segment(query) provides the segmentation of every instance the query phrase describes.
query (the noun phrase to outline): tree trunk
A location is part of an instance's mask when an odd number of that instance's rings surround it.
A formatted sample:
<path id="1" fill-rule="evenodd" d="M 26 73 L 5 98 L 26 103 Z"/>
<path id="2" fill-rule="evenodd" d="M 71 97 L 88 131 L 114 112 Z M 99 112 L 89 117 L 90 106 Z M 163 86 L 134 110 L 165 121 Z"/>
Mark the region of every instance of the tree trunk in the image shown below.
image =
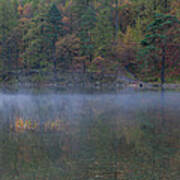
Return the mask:
<path id="1" fill-rule="evenodd" d="M 86 73 L 86 63 L 84 59 L 83 64 L 83 73 Z"/>
<path id="2" fill-rule="evenodd" d="M 163 47 L 162 51 L 162 55 L 161 68 L 161 85 L 163 88 L 164 81 L 165 83 L 165 58 L 166 60 L 165 53 L 165 47 Z"/>
<path id="3" fill-rule="evenodd" d="M 119 29 L 119 20 L 118 7 L 118 0 L 115 0 L 115 6 L 116 4 L 115 11 L 115 15 L 116 13 L 115 18 L 115 37 L 116 39 Z"/>
<path id="4" fill-rule="evenodd" d="M 54 47 L 53 52 L 53 58 L 54 72 L 54 78 L 56 81 L 57 77 L 57 64 L 56 53 L 56 49 Z"/>
<path id="5" fill-rule="evenodd" d="M 71 11 L 70 16 L 70 33 L 73 34 L 73 16 Z"/>
<path id="6" fill-rule="evenodd" d="M 93 55 L 94 54 L 90 53 L 89 58 L 89 62 L 91 63 L 93 59 Z"/>
<path id="7" fill-rule="evenodd" d="M 153 10 L 156 11 L 157 7 L 157 5 L 156 0 L 154 0 L 153 3 Z"/>
<path id="8" fill-rule="evenodd" d="M 164 0 L 164 6 L 167 11 L 168 5 L 168 0 Z"/>

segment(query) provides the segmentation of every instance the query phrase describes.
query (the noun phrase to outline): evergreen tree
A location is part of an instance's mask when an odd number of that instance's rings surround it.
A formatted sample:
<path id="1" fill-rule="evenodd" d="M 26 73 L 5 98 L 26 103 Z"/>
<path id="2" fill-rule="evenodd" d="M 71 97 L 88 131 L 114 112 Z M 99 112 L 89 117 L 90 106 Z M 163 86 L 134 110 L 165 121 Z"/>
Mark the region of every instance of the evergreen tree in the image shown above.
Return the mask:
<path id="1" fill-rule="evenodd" d="M 42 69 L 47 67 L 52 68 L 52 66 L 56 75 L 56 65 L 57 63 L 55 54 L 56 50 L 56 46 L 55 45 L 58 38 L 58 37 L 62 35 L 62 25 L 61 20 L 62 18 L 60 13 L 55 4 L 53 4 L 47 12 L 34 17 L 31 24 L 31 27 L 28 32 L 25 36 L 25 41 L 27 41 L 28 42 L 24 56 L 26 62 L 27 60 L 29 65 L 32 68 L 38 68 Z"/>
<path id="2" fill-rule="evenodd" d="M 4 0 L 0 1 L 0 38 L 1 50 L 0 57 L 1 63 L 0 63 L 3 67 L 4 70 L 10 70 L 12 66 L 11 67 L 12 62 L 11 64 L 10 54 L 11 52 L 6 50 L 8 50 L 8 49 L 6 41 L 7 41 L 8 37 L 13 29 L 17 24 L 17 12 L 13 5 L 12 1 L 10 0 Z"/>
<path id="3" fill-rule="evenodd" d="M 80 0 L 76 0 L 76 5 L 74 8 L 75 13 L 76 15 L 78 28 L 78 32 L 77 32 L 79 39 L 80 37 L 81 45 L 81 56 L 82 56 L 86 57 L 83 60 L 83 70 L 85 73 L 86 69 L 86 63 L 87 59 L 90 63 L 91 62 L 93 58 L 94 50 L 93 34 L 93 30 L 95 26 L 96 19 L 96 15 L 94 7 L 92 3 L 92 1 L 86 0 L 87 1 Z"/>
<path id="4" fill-rule="evenodd" d="M 79 33 L 79 35 L 81 42 L 81 52 L 82 56 L 86 56 L 89 60 L 91 63 L 92 61 L 94 50 L 94 46 L 92 36 L 92 31 L 94 27 L 96 18 L 94 10 L 90 7 L 89 6 L 86 12 L 81 18 L 81 29 Z"/>
<path id="5" fill-rule="evenodd" d="M 146 60 L 152 61 L 156 60 L 155 62 L 159 61 L 160 59 L 161 63 L 161 84 L 163 85 L 165 81 L 165 69 L 167 61 L 168 44 L 173 42 L 173 45 L 178 47 L 178 44 L 176 43 L 176 39 L 180 37 L 179 26 L 180 22 L 176 17 L 169 15 L 161 14 L 157 14 L 154 21 L 148 25 L 147 29 L 147 33 L 144 40 L 140 43 L 145 47 L 141 50 L 141 54 Z M 171 59 L 171 61 L 173 60 L 175 59 Z"/>
<path id="6" fill-rule="evenodd" d="M 32 69 L 41 69 L 41 70 L 46 67 L 48 67 L 49 54 L 48 50 L 48 46 L 49 40 L 46 33 L 45 28 L 47 24 L 45 20 L 45 16 L 43 15 L 38 15 L 33 18 L 30 24 L 30 27 L 26 34 L 24 36 L 25 46 L 25 50 L 23 56 L 25 68 Z"/>
<path id="7" fill-rule="evenodd" d="M 50 55 L 53 62 L 55 77 L 56 77 L 57 66 L 56 51 L 56 44 L 58 37 L 63 35 L 63 30 L 62 17 L 60 12 L 55 4 L 53 4 L 50 9 L 47 15 L 48 16 L 47 19 L 48 26 L 47 28 L 49 32 L 48 33 L 49 38 L 50 40 L 49 44 L 50 54 L 52 55 Z"/>
<path id="8" fill-rule="evenodd" d="M 94 33 L 95 44 L 96 48 L 96 56 L 100 56 L 104 57 L 108 55 L 111 50 L 111 46 L 112 46 L 114 30 L 112 20 L 112 10 L 111 3 L 108 1 L 106 0 L 101 2 L 101 6 L 98 8 L 98 12 L 97 21 Z"/>

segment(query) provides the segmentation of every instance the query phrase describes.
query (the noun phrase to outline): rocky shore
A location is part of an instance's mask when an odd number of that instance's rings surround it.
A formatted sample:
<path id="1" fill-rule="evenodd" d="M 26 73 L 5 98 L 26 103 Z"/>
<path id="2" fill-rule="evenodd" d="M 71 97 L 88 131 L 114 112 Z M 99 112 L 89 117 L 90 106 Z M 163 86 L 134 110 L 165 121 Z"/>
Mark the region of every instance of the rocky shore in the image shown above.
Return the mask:
<path id="1" fill-rule="evenodd" d="M 29 76 L 23 76 L 25 75 L 17 76 L 12 76 L 7 78 L 9 79 L 5 81 L 1 81 L 0 86 L 1 91 L 15 91 L 30 90 L 35 89 L 41 91 L 49 91 L 53 90 L 69 92 L 88 91 L 110 92 L 119 91 L 123 89 L 146 90 L 161 90 L 161 84 L 155 83 L 147 83 L 140 81 L 136 79 L 132 76 L 122 74 L 118 74 L 86 73 L 63 73 L 57 74 L 57 77 L 54 77 L 54 74 L 47 73 L 42 75 L 36 73 Z M 164 84 L 164 90 L 175 90 L 180 91 L 180 84 Z"/>

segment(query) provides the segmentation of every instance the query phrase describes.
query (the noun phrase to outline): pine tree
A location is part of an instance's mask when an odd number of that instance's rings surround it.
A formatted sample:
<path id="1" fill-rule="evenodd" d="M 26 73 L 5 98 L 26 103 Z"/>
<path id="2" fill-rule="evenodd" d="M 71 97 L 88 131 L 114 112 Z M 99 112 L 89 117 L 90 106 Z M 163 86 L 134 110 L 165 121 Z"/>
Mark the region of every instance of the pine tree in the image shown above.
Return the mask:
<path id="1" fill-rule="evenodd" d="M 0 39 L 1 49 L 0 60 L 2 61 L 3 69 L 10 70 L 12 66 L 11 67 L 12 62 L 11 64 L 10 53 L 12 52 L 8 51 L 8 52 L 6 51 L 8 47 L 6 42 L 8 38 L 8 37 L 15 26 L 16 26 L 17 22 L 17 17 L 18 17 L 16 9 L 15 9 L 11 0 L 1 0 L 0 3 Z"/>
<path id="2" fill-rule="evenodd" d="M 94 31 L 94 35 L 96 50 L 96 56 L 100 56 L 105 57 L 109 54 L 109 51 L 111 51 L 112 42 L 113 42 L 114 31 L 112 19 L 112 7 L 110 2 L 106 0 L 101 2 L 101 5 L 98 10 L 97 21 L 96 26 Z"/>
<path id="3" fill-rule="evenodd" d="M 24 37 L 26 42 L 28 42 L 27 45 L 24 55 L 25 62 L 26 60 L 27 62 L 27 66 L 29 66 L 32 68 L 40 68 L 41 70 L 45 68 L 47 70 L 48 66 L 51 70 L 52 67 L 56 75 L 56 63 L 57 65 L 56 57 L 55 52 L 56 54 L 56 42 L 59 36 L 62 36 L 63 33 L 61 20 L 62 18 L 60 13 L 55 4 L 52 4 L 47 12 L 43 12 L 42 14 L 35 16 L 32 20 L 31 26 L 28 32 Z"/>
<path id="4" fill-rule="evenodd" d="M 60 12 L 55 4 L 53 4 L 50 9 L 47 15 L 48 16 L 47 18 L 48 26 L 47 28 L 49 32 L 48 31 L 48 35 L 50 40 L 49 44 L 50 42 L 50 54 L 52 55 L 50 55 L 53 62 L 55 77 L 56 78 L 57 65 L 56 50 L 56 44 L 58 37 L 63 35 L 63 30 L 62 17 Z"/>
<path id="5" fill-rule="evenodd" d="M 145 38 L 141 43 L 144 47 L 141 51 L 141 54 L 146 60 L 153 61 L 155 58 L 158 62 L 159 59 L 161 62 L 161 77 L 161 84 L 163 85 L 165 81 L 165 69 L 166 65 L 168 48 L 167 49 L 169 42 L 170 44 L 174 43 L 173 46 L 176 46 L 176 39 L 180 37 L 179 27 L 180 21 L 174 16 L 162 14 L 156 14 L 155 19 L 152 23 L 149 24 L 147 28 L 147 32 Z M 171 61 L 173 60 L 175 59 L 171 59 Z M 179 46 L 176 47 L 179 48 Z"/>
<path id="6" fill-rule="evenodd" d="M 45 20 L 45 19 L 44 15 L 40 14 L 42 15 L 35 16 L 31 21 L 29 29 L 25 35 L 24 36 L 25 46 L 25 50 L 23 55 L 24 63 L 26 69 L 41 69 L 41 70 L 46 67 L 48 67 L 49 54 L 48 50 L 48 46 L 49 40 L 46 34 L 45 28 L 47 24 Z"/>
<path id="7" fill-rule="evenodd" d="M 96 19 L 96 15 L 94 7 L 92 3 L 92 1 L 86 0 L 87 1 L 80 0 L 76 0 L 77 5 L 76 3 L 74 9 L 74 10 L 76 17 L 78 29 L 77 34 L 80 39 L 81 43 L 81 56 L 85 57 L 83 60 L 83 70 L 85 73 L 86 69 L 86 61 L 87 61 L 91 62 L 93 58 L 94 50 L 93 34 L 93 30 L 95 26 Z"/>

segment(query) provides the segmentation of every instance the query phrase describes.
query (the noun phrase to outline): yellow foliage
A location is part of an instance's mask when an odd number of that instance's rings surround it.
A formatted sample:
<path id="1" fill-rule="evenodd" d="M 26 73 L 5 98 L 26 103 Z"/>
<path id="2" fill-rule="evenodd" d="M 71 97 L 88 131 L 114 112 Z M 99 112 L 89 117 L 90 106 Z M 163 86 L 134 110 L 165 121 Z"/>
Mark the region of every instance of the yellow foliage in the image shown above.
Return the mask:
<path id="1" fill-rule="evenodd" d="M 30 120 L 24 120 L 20 117 L 17 117 L 15 123 L 15 125 L 11 124 L 10 125 L 10 129 L 15 129 L 16 132 L 24 132 L 26 130 L 37 130 L 38 126 L 38 123 L 36 122 L 34 122 Z M 66 127 L 66 126 L 61 120 L 57 119 L 54 121 L 48 121 L 45 123 L 44 124 L 44 130 L 47 131 L 49 130 L 60 131 L 64 130 Z"/>
<path id="2" fill-rule="evenodd" d="M 17 117 L 16 119 L 15 126 L 15 131 L 18 132 L 24 130 L 24 123 L 22 118 Z"/>
<path id="3" fill-rule="evenodd" d="M 19 14 L 22 15 L 23 13 L 23 7 L 20 5 L 19 4 L 17 11 L 18 9 Z"/>
<path id="4" fill-rule="evenodd" d="M 53 130 L 60 131 L 62 128 L 61 121 L 60 120 L 56 120 L 56 121 L 49 122 L 49 121 L 44 124 L 44 127 L 45 131 L 49 130 Z"/>
<path id="5" fill-rule="evenodd" d="M 171 4 L 171 14 L 177 16 L 179 19 L 180 17 L 180 1 L 173 1 Z"/>
<path id="6" fill-rule="evenodd" d="M 133 32 L 131 27 L 129 26 L 128 25 L 126 32 L 125 36 L 124 34 L 123 42 L 126 44 L 130 43 L 131 41 L 132 43 L 133 36 Z"/>
<path id="7" fill-rule="evenodd" d="M 25 122 L 22 118 L 18 117 L 17 116 L 15 123 L 15 131 L 17 132 L 21 132 L 25 130 L 33 130 L 37 129 L 38 125 L 35 121 L 34 123 L 30 120 L 25 120 Z M 10 126 L 11 130 L 13 126 L 11 124 Z"/>

